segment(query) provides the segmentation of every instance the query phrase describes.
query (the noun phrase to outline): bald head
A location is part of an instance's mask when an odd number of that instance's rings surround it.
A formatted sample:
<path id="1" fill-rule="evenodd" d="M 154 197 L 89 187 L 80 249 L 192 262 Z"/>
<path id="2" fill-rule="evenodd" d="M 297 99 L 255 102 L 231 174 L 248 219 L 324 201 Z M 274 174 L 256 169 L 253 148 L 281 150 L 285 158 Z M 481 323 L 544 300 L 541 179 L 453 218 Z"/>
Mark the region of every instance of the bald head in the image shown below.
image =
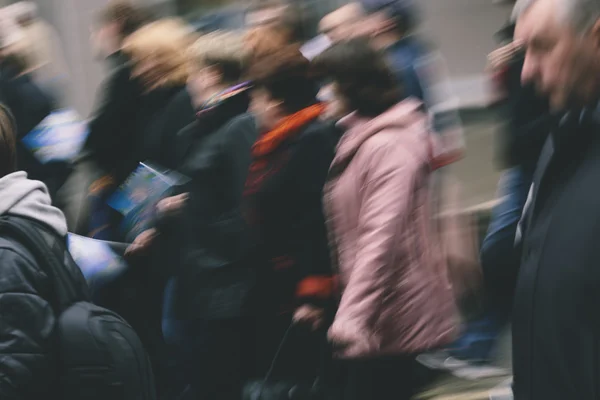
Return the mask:
<path id="1" fill-rule="evenodd" d="M 360 3 L 354 2 L 341 7 L 327 15 L 320 21 L 319 28 L 320 32 L 328 37 L 333 42 L 338 42 L 349 38 L 354 27 L 357 23 L 364 15 L 364 11 Z"/>

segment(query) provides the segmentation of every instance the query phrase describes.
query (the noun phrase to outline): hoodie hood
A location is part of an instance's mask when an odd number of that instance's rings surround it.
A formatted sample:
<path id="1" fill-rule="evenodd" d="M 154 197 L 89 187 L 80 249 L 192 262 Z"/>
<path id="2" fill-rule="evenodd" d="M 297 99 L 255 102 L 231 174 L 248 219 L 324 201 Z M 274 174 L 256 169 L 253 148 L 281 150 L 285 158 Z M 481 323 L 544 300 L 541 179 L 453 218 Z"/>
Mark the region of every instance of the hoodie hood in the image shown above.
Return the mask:
<path id="1" fill-rule="evenodd" d="M 25 172 L 19 171 L 0 178 L 0 215 L 10 214 L 30 218 L 48 226 L 61 236 L 67 235 L 67 224 L 64 216 L 62 212 L 51 204 L 51 199 L 47 187 L 41 182 L 28 179 Z"/>
<path id="2" fill-rule="evenodd" d="M 427 162 L 431 162 L 430 158 L 434 144 L 432 136 L 429 132 L 427 115 L 423 110 L 423 104 L 416 100 L 408 99 L 399 103 L 375 118 L 366 118 L 359 115 L 355 112 L 341 119 L 337 125 L 346 131 L 339 142 L 333 164 L 345 164 L 354 156 L 364 142 L 376 134 L 385 131 L 394 131 L 398 133 L 398 139 L 415 150 L 410 152 Z M 414 126 L 419 129 L 407 129 Z"/>

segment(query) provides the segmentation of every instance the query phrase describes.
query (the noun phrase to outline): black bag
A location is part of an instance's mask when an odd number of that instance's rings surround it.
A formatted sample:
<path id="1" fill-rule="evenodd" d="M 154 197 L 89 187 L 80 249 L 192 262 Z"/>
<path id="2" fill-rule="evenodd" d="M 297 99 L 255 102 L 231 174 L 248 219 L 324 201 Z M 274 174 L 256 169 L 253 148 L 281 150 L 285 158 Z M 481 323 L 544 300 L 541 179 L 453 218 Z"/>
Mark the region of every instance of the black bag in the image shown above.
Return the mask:
<path id="1" fill-rule="evenodd" d="M 65 400 L 155 400 L 156 396 L 152 371 L 148 357 L 137 335 L 130 326 L 118 315 L 91 303 L 83 275 L 67 251 L 66 240 L 60 237 L 38 222 L 23 217 L 5 216 L 0 219 L 0 234 L 12 238 L 27 248 L 51 280 L 53 287 L 53 299 L 48 299 L 57 316 L 55 331 L 56 338 L 55 347 L 57 362 L 58 394 L 49 397 Z"/>
<path id="2" fill-rule="evenodd" d="M 263 380 L 249 382 L 244 386 L 242 400 L 332 400 L 337 398 L 332 388 L 325 384 L 323 377 L 325 361 L 322 362 L 319 373 L 313 382 L 299 382 L 282 380 L 274 381 L 272 377 L 282 354 L 282 351 L 289 341 L 290 334 L 294 327 L 293 323 L 286 331 L 282 340 L 279 345 L 268 372 Z M 326 351 L 323 351 L 323 358 L 325 358 Z"/>

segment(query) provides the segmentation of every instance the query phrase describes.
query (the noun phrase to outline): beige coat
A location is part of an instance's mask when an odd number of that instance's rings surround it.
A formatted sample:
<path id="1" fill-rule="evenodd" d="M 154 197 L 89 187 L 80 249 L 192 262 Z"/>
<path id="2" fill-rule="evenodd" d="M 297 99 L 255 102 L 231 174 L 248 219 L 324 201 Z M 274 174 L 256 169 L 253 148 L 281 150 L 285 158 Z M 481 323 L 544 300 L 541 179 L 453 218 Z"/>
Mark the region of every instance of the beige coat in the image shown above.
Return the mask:
<path id="1" fill-rule="evenodd" d="M 358 358 L 417 353 L 449 343 L 455 335 L 456 310 L 445 263 L 433 232 L 430 210 L 430 158 L 432 146 L 425 115 L 420 111 L 420 103 L 408 99 L 373 119 L 364 119 L 352 114 L 339 122 L 347 130 L 340 141 L 325 190 L 325 206 L 334 260 L 339 268 L 341 295 L 341 302 L 329 335 L 332 342 L 350 344 L 338 355 L 343 358 Z"/>

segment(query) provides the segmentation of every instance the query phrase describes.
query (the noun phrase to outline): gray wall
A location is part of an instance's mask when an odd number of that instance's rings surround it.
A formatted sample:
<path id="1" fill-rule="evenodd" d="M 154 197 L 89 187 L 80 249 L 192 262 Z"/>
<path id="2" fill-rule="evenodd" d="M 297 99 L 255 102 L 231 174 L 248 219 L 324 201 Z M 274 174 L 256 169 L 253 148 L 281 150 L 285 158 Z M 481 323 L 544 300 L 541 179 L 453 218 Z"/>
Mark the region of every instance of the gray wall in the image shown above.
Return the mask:
<path id="1" fill-rule="evenodd" d="M 465 107 L 484 105 L 490 101 L 492 94 L 490 90 L 488 78 L 484 72 L 488 53 L 497 47 L 493 35 L 506 23 L 512 7 L 508 5 L 502 5 L 492 4 L 492 0 L 419 0 L 426 16 L 424 30 L 426 34 L 441 51 L 446 60 L 452 82 L 453 90 Z"/>
<path id="2" fill-rule="evenodd" d="M 94 11 L 106 4 L 109 0 L 35 0 L 40 10 L 40 14 L 44 19 L 55 27 L 62 42 L 64 54 L 69 71 L 69 80 L 65 89 L 66 95 L 66 103 L 80 112 L 82 116 L 86 116 L 90 113 L 95 97 L 95 93 L 103 74 L 101 63 L 94 60 L 89 40 Z"/>

